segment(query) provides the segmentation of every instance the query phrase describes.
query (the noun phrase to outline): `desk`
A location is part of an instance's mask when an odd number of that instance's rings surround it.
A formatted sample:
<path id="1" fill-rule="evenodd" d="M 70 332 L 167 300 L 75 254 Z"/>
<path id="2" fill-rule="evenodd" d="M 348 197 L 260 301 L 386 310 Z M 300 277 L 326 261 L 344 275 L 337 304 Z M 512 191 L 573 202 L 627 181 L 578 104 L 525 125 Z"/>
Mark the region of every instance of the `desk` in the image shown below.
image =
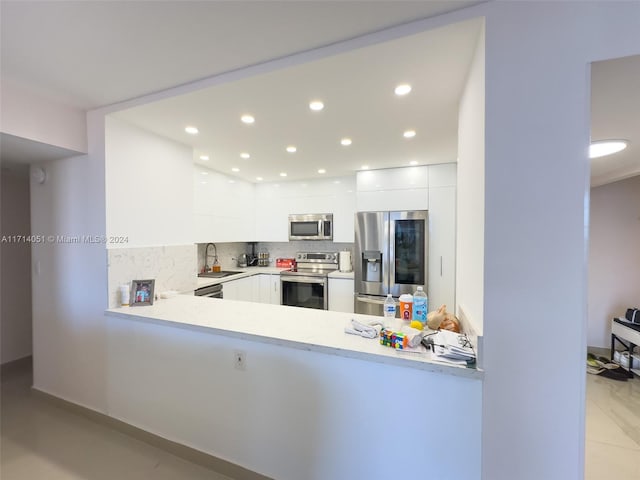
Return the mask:
<path id="1" fill-rule="evenodd" d="M 611 358 L 613 359 L 615 348 L 615 342 L 617 341 L 622 344 L 629 353 L 629 364 L 628 371 L 640 376 L 640 369 L 635 369 L 631 368 L 633 364 L 633 359 L 640 360 L 640 354 L 634 354 L 634 349 L 640 345 L 640 331 L 628 326 L 614 318 L 611 323 Z"/>

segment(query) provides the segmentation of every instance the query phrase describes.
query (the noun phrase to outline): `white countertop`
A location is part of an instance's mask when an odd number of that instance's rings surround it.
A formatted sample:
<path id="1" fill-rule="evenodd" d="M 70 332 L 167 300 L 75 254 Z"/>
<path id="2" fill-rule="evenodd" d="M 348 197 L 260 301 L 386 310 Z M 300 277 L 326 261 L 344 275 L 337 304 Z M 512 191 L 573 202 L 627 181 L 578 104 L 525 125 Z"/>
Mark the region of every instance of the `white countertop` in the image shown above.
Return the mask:
<path id="1" fill-rule="evenodd" d="M 282 271 L 289 268 L 265 267 L 252 267 L 238 268 L 234 267 L 234 268 L 225 269 L 225 271 L 229 271 L 240 272 L 237 274 L 221 278 L 217 278 L 197 277 L 197 281 L 196 288 L 200 288 L 235 280 L 242 278 L 260 274 L 278 274 Z"/>
<path id="2" fill-rule="evenodd" d="M 431 359 L 431 352 L 415 353 L 402 352 L 379 344 L 378 339 L 369 339 L 344 333 L 344 328 L 353 317 L 364 323 L 381 318 L 372 316 L 231 300 L 222 300 L 186 295 L 179 295 L 172 298 L 158 300 L 151 306 L 138 306 L 107 309 L 105 315 L 170 324 L 183 328 L 195 329 L 215 334 L 352 358 L 418 369 L 469 378 L 482 378 L 483 372 L 477 369 L 439 363 Z"/>

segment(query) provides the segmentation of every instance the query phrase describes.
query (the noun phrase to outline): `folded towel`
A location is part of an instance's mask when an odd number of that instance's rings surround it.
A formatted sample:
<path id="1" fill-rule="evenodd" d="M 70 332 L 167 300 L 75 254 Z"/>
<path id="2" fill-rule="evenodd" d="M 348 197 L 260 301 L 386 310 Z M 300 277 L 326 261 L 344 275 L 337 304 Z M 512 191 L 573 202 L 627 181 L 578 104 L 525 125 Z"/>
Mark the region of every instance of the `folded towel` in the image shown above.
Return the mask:
<path id="1" fill-rule="evenodd" d="M 345 333 L 357 335 L 367 338 L 377 338 L 380 332 L 380 328 L 379 322 L 375 322 L 377 325 L 367 325 L 360 322 L 352 318 L 350 322 L 345 328 Z"/>

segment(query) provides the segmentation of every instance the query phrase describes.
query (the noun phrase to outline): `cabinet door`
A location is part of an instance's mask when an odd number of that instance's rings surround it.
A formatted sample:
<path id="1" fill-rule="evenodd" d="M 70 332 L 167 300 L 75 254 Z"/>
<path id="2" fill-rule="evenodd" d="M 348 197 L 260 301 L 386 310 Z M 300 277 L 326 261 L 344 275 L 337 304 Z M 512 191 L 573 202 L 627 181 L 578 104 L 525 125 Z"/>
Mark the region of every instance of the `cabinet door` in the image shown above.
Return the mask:
<path id="1" fill-rule="evenodd" d="M 429 310 L 434 310 L 443 304 L 447 304 L 447 311 L 455 312 L 455 268 L 456 208 L 456 186 L 447 186 L 445 187 L 433 187 L 429 189 L 429 268 L 429 280 L 428 284 Z"/>
<path id="2" fill-rule="evenodd" d="M 281 291 L 280 274 L 270 275 L 271 279 L 270 293 L 271 291 L 270 302 L 271 304 L 280 305 L 281 303 Z"/>
<path id="3" fill-rule="evenodd" d="M 223 284 L 223 299 L 246 301 L 256 301 L 257 295 L 253 293 L 258 291 L 257 287 L 254 290 L 254 284 L 258 283 L 258 278 L 254 276 L 228 281 Z"/>
<path id="4" fill-rule="evenodd" d="M 335 311 L 349 313 L 354 313 L 354 280 L 352 279 L 329 278 L 328 301 L 329 304 L 328 309 L 331 311 Z"/>
<path id="5" fill-rule="evenodd" d="M 271 303 L 271 274 L 258 274 L 259 281 L 259 285 L 258 302 L 261 303 Z"/>

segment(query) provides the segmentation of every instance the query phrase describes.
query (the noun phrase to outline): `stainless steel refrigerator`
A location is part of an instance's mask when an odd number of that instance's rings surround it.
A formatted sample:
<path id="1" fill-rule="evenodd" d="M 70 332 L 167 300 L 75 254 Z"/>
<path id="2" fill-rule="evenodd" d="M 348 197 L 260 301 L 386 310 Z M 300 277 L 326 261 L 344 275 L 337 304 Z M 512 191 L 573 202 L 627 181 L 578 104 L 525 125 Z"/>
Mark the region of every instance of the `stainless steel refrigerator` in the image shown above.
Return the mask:
<path id="1" fill-rule="evenodd" d="M 355 216 L 355 244 L 354 251 L 355 291 L 355 312 L 373 315 L 382 315 L 383 304 L 389 292 L 397 302 L 399 296 L 405 293 L 414 293 L 418 286 L 422 286 L 427 293 L 428 225 L 428 210 L 414 211 L 359 212 Z"/>

